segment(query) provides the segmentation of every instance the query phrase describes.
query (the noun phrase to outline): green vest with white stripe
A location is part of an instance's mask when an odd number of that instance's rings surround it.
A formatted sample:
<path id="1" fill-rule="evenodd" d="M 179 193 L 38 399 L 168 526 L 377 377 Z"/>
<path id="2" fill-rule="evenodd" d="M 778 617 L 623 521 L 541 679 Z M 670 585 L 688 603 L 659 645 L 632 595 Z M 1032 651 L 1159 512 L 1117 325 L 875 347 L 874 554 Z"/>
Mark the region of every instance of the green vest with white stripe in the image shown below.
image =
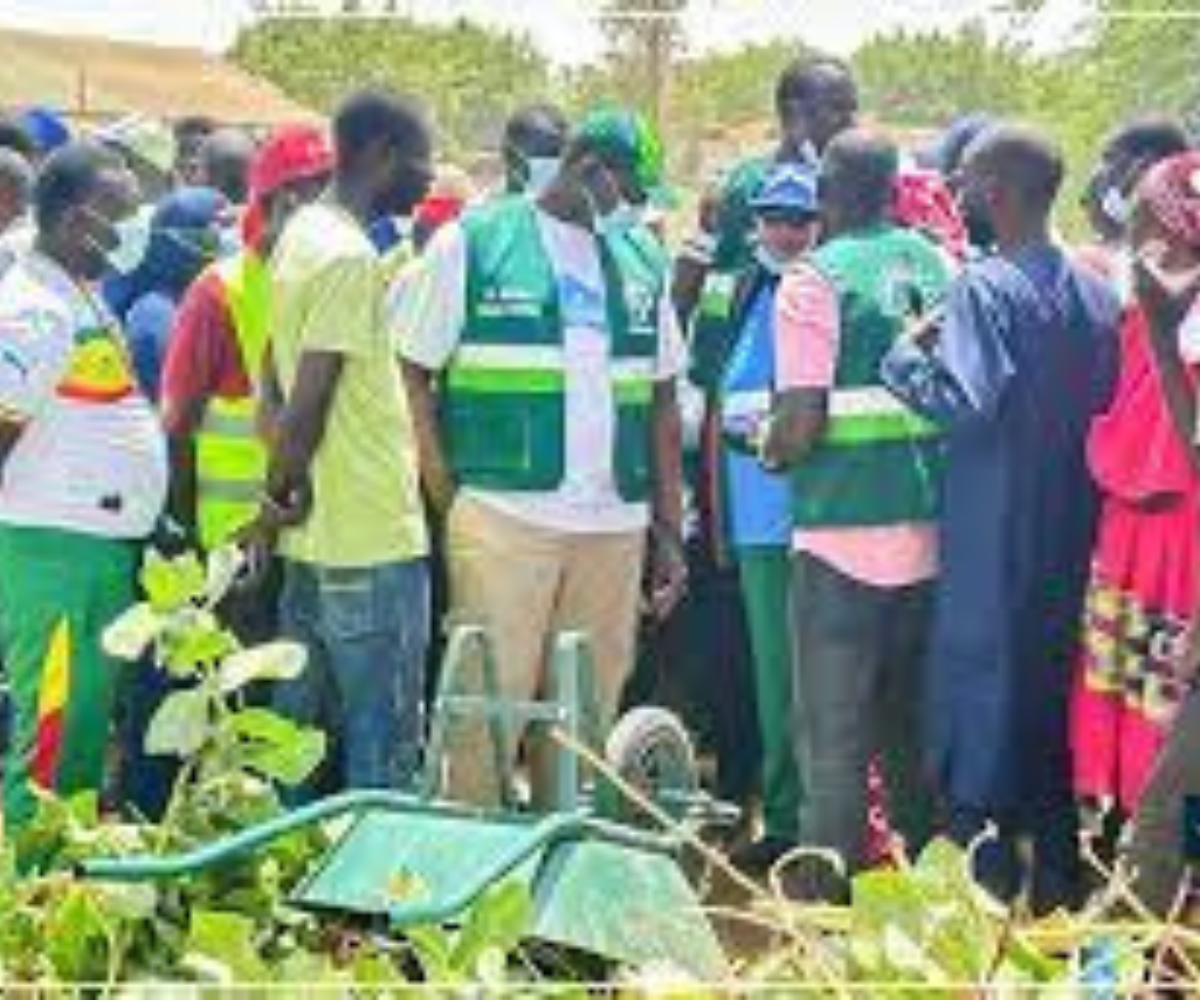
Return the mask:
<path id="1" fill-rule="evenodd" d="M 208 552 L 229 541 L 237 531 L 249 524 L 257 514 L 267 467 L 267 454 L 256 430 L 256 401 L 254 394 L 243 397 L 211 397 L 196 437 L 197 516 L 200 544 Z M 243 365 L 252 386 L 259 377 L 268 334 L 269 279 L 265 264 L 257 254 L 246 250 L 214 266 L 224 291 Z"/>
<path id="2" fill-rule="evenodd" d="M 444 378 L 441 397 L 443 435 L 449 460 L 459 483 L 475 488 L 502 491 L 553 491 L 563 483 L 566 459 L 566 416 L 563 327 L 557 279 L 541 239 L 535 208 L 523 197 L 507 197 L 466 215 L 463 224 L 467 239 L 466 318 L 461 340 Z M 619 495 L 629 503 L 644 500 L 649 493 L 651 448 L 650 429 L 654 370 L 659 344 L 659 310 L 666 289 L 667 257 L 651 234 L 634 231 L 626 236 L 598 241 L 604 279 L 610 353 L 610 388 L 614 411 L 614 478 Z"/>
<path id="3" fill-rule="evenodd" d="M 908 230 L 886 227 L 852 233 L 834 239 L 813 254 L 814 264 L 838 293 L 841 331 L 837 368 L 829 399 L 829 423 L 823 439 L 792 471 L 794 521 L 799 528 L 870 527 L 931 520 L 936 515 L 945 445 L 935 427 L 902 404 L 882 385 L 880 365 L 913 313 L 927 310 L 943 298 L 950 278 L 946 263 L 935 247 L 923 237 Z"/>

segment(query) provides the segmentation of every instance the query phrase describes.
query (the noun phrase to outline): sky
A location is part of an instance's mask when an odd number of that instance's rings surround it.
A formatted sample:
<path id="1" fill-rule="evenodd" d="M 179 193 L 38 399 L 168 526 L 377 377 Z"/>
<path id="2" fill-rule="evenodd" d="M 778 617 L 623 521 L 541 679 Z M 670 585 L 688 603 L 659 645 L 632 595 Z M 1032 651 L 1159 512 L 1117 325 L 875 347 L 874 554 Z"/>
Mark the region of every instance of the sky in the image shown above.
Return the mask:
<path id="1" fill-rule="evenodd" d="M 951 27 L 971 17 L 984 15 L 993 5 L 992 0 L 691 0 L 687 28 L 691 49 L 705 51 L 749 42 L 796 38 L 840 54 L 848 54 L 874 32 L 894 27 Z M 227 46 L 249 16 L 253 0 L 0 0 L 0 24 L 58 33 L 82 33 L 219 50 Z M 603 49 L 593 16 L 602 4 L 597 0 L 402 0 L 400 8 L 427 19 L 433 7 L 439 20 L 464 15 L 495 25 L 528 33 L 554 60 L 572 65 L 597 57 Z M 1087 0 L 1055 0 L 1050 18 L 1050 38 L 1063 35 L 1085 7 Z"/>

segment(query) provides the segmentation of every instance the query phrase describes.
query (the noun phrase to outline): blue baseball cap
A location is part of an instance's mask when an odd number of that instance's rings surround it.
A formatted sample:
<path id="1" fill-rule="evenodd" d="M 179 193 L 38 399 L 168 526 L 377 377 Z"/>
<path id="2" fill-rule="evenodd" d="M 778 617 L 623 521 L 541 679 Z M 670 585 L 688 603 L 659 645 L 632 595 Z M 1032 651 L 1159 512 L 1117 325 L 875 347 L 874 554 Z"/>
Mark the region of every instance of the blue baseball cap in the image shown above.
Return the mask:
<path id="1" fill-rule="evenodd" d="M 810 166 L 794 163 L 776 165 L 769 172 L 761 189 L 750 201 L 750 206 L 757 215 L 772 214 L 787 216 L 812 217 L 818 214 L 817 172 Z"/>
<path id="2" fill-rule="evenodd" d="M 54 110 L 44 107 L 32 107 L 23 111 L 18 118 L 18 122 L 30 137 L 41 154 L 47 155 L 71 140 L 71 132 L 62 115 Z"/>

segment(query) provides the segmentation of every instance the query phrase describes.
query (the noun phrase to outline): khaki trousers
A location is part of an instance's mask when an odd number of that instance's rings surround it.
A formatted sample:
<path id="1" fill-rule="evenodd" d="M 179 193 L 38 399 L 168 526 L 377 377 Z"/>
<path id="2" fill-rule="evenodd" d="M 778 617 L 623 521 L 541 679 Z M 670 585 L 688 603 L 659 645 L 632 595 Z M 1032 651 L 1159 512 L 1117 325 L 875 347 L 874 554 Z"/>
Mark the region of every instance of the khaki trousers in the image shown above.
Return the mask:
<path id="1" fill-rule="evenodd" d="M 590 639 L 601 730 L 605 734 L 615 717 L 623 685 L 634 660 L 645 538 L 644 531 L 603 534 L 564 533 L 534 526 L 469 496 L 458 497 L 447 521 L 446 551 L 450 582 L 451 621 L 484 625 L 490 636 L 502 696 L 525 701 L 547 693 L 549 655 L 555 636 L 564 631 L 582 631 Z M 447 792 L 452 799 L 478 804 L 495 803 L 499 791 L 486 726 L 472 720 L 454 728 L 448 746 Z M 543 753 L 531 754 L 531 776 L 535 801 L 543 798 L 549 776 Z M 512 749 L 521 743 L 519 733 Z"/>

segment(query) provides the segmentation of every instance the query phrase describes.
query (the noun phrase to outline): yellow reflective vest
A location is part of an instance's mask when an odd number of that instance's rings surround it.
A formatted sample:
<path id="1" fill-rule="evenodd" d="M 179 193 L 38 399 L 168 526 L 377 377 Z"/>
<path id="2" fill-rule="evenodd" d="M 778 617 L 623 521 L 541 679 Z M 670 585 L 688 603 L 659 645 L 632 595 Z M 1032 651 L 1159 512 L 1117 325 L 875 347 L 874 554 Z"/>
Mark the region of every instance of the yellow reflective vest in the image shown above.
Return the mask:
<path id="1" fill-rule="evenodd" d="M 267 469 L 267 454 L 256 428 L 256 398 L 254 393 L 244 397 L 211 397 L 196 438 L 197 514 L 200 543 L 207 552 L 221 546 L 256 517 Z M 268 336 L 269 278 L 265 263 L 255 252 L 246 249 L 214 266 L 223 287 L 244 369 L 252 386 L 258 383 Z"/>

